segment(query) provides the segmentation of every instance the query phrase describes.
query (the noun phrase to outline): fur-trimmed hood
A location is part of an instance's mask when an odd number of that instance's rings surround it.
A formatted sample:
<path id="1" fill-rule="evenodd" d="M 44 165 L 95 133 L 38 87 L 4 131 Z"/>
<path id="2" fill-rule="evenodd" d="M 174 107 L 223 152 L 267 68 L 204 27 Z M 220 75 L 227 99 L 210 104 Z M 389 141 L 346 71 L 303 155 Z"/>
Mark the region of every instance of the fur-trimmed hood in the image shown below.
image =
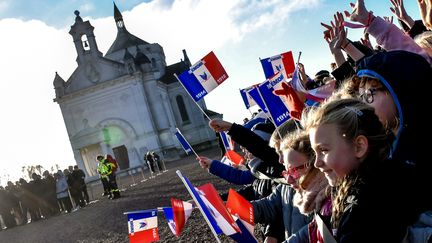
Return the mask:
<path id="1" fill-rule="evenodd" d="M 369 77 L 378 79 L 390 92 L 396 105 L 399 114 L 400 126 L 393 148 L 392 154 L 394 158 L 412 164 L 419 164 L 430 163 L 430 161 L 426 161 L 427 143 L 421 142 L 421 137 L 430 138 L 424 131 L 428 131 L 429 121 L 425 117 L 425 112 L 428 112 L 429 106 L 426 97 L 430 96 L 432 77 L 432 69 L 430 65 L 422 56 L 406 51 L 391 51 L 387 52 L 381 52 L 363 59 L 359 65 L 357 71 L 358 77 Z"/>

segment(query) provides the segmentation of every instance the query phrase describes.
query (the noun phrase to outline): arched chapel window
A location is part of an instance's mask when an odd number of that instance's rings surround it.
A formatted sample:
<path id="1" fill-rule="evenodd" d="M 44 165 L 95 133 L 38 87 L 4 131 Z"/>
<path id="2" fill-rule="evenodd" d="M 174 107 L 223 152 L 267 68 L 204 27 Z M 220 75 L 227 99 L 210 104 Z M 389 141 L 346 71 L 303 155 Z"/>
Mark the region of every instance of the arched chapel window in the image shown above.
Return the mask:
<path id="1" fill-rule="evenodd" d="M 183 100 L 182 96 L 178 95 L 176 98 L 176 100 L 180 113 L 181 117 L 183 122 L 188 122 L 190 120 L 187 112 L 186 107 Z"/>

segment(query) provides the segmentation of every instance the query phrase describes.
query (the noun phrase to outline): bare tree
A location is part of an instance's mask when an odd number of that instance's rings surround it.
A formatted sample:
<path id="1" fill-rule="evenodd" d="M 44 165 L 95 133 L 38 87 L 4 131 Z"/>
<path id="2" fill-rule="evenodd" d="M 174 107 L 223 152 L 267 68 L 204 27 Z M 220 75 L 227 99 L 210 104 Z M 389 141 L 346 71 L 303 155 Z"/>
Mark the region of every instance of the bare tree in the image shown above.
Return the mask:
<path id="1" fill-rule="evenodd" d="M 32 178 L 32 174 L 35 173 L 35 166 L 31 165 L 32 166 L 28 165 L 27 167 L 27 171 L 29 179 L 31 180 Z"/>
<path id="2" fill-rule="evenodd" d="M 22 175 L 23 178 L 26 177 L 26 173 L 25 175 L 26 170 L 26 166 L 22 166 L 22 167 L 21 171 L 23 176 Z"/>
<path id="3" fill-rule="evenodd" d="M 43 166 L 41 165 L 36 165 L 35 168 L 39 173 L 39 175 L 42 175 Z"/>

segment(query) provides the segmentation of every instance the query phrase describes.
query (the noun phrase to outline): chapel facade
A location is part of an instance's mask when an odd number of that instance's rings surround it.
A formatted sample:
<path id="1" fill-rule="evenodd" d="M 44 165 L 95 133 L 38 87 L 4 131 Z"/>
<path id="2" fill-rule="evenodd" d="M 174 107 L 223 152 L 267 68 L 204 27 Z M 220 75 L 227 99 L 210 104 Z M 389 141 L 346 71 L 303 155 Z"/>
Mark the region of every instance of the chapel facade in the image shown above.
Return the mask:
<path id="1" fill-rule="evenodd" d="M 131 34 L 127 29 L 121 13 L 114 3 L 114 18 L 117 29 L 117 36 L 108 51 L 104 55 L 98 48 L 93 25 L 81 18 L 79 12 L 75 11 L 75 22 L 71 27 L 69 33 L 72 37 L 77 53 L 77 68 L 66 81 L 56 72 L 54 80 L 55 100 L 60 107 L 76 162 L 80 168 L 85 168 L 88 177 L 97 176 L 95 157 L 100 154 L 112 154 L 118 162 L 121 170 L 142 166 L 144 154 L 148 151 L 154 151 L 166 159 L 176 159 L 184 153 L 174 134 L 177 127 L 193 147 L 208 147 L 218 143 L 215 134 L 208 126 L 208 121 L 186 91 L 174 76 L 188 69 L 191 65 L 187 53 L 183 49 L 183 59 L 177 63 L 167 65 L 163 48 L 158 43 L 149 43 Z M 198 104 L 211 117 L 220 117 L 220 114 L 207 110 L 205 102 L 201 100 Z"/>

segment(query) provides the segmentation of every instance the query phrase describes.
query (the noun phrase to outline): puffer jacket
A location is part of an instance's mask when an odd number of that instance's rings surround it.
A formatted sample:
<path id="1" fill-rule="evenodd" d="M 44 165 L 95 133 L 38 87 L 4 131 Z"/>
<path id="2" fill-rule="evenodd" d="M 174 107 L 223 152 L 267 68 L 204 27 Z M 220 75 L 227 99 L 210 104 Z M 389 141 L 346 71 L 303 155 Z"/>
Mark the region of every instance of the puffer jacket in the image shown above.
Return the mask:
<path id="1" fill-rule="evenodd" d="M 378 45 L 382 46 L 386 51 L 402 50 L 407 51 L 418 54 L 425 58 L 431 65 L 432 59 L 425 50 L 418 45 L 409 35 L 407 35 L 395 25 L 384 20 L 380 17 L 375 17 L 370 26 L 365 30 L 376 39 Z"/>
<path id="2" fill-rule="evenodd" d="M 293 199 L 295 192 L 295 190 L 287 185 L 278 185 L 271 195 L 265 198 L 251 202 L 253 206 L 254 210 L 254 214 L 255 222 L 260 223 L 270 223 L 274 219 L 282 212 L 283 214 L 283 219 L 285 230 L 285 238 L 288 239 L 292 234 L 297 232 L 304 226 L 308 224 L 312 219 L 310 216 L 306 216 L 300 213 L 299 209 L 293 206 Z"/>
<path id="3" fill-rule="evenodd" d="M 377 79 L 389 90 L 398 110 L 401 125 L 397 136 L 397 140 L 393 148 L 393 157 L 398 160 L 405 161 L 409 164 L 417 164 L 423 166 L 432 164 L 429 160 L 428 151 L 429 144 L 422 141 L 420 137 L 430 138 L 429 120 L 425 118 L 429 105 L 425 99 L 430 95 L 432 76 L 432 69 L 429 64 L 422 56 L 406 51 L 392 51 L 390 52 L 378 53 L 362 60 L 358 67 L 357 74 L 360 77 L 372 77 Z"/>
<path id="4" fill-rule="evenodd" d="M 363 59 L 358 68 L 357 75 L 360 77 L 372 77 L 378 79 L 389 91 L 395 103 L 399 117 L 400 124 L 396 136 L 396 140 L 393 144 L 390 158 L 394 160 L 402 162 L 404 166 L 402 176 L 404 183 L 407 190 L 402 190 L 405 198 L 411 198 L 410 202 L 417 202 L 412 206 L 412 210 L 419 212 L 430 210 L 432 206 L 432 201 L 428 195 L 432 186 L 432 180 L 430 180 L 432 169 L 432 165 L 429 154 L 429 142 L 423 142 L 422 137 L 427 139 L 431 137 L 430 129 L 430 121 L 426 118 L 429 107 L 429 103 L 425 98 L 430 96 L 432 73 L 432 69 L 429 64 L 422 56 L 406 51 L 389 51 L 391 52 L 379 53 Z"/>

